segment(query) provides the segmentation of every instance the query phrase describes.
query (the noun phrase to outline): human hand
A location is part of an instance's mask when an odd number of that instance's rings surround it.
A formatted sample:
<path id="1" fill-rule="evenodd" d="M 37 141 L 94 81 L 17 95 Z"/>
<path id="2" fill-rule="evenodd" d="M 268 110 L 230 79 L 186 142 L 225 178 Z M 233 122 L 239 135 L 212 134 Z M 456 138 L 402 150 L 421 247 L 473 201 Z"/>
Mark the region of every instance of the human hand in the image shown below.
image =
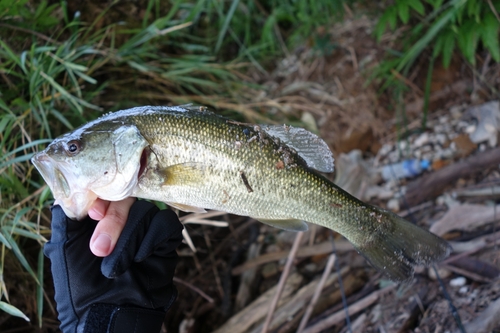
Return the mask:
<path id="1" fill-rule="evenodd" d="M 91 219 L 99 221 L 91 238 L 89 246 L 93 254 L 99 257 L 104 257 L 110 254 L 113 250 L 119 237 L 125 226 L 130 208 L 136 200 L 134 197 L 129 197 L 120 201 L 113 202 L 97 199 L 90 208 L 88 214 Z"/>
<path id="2" fill-rule="evenodd" d="M 176 297 L 176 291 L 172 281 L 177 259 L 176 248 L 182 240 L 182 226 L 174 212 L 170 210 L 160 210 L 151 203 L 144 201 L 134 201 L 113 252 L 105 258 L 96 257 L 90 250 L 88 245 L 92 235 L 96 233 L 98 223 L 89 218 L 83 221 L 75 221 L 67 218 L 60 206 L 52 206 L 52 238 L 45 246 L 45 253 L 50 259 L 56 294 L 55 298 L 63 332 L 127 332 L 132 331 L 136 333 L 159 331 L 166 311 Z"/>

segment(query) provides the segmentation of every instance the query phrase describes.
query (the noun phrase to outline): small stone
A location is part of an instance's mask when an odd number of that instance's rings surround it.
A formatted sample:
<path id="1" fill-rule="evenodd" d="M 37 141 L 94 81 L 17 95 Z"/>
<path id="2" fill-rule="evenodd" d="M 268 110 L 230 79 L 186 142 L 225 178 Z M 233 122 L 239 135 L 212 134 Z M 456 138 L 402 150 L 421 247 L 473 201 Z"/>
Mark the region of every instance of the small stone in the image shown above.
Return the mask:
<path id="1" fill-rule="evenodd" d="M 462 116 L 462 107 L 457 105 L 456 106 L 452 106 L 449 111 L 453 118 L 456 119 L 460 119 Z"/>
<path id="2" fill-rule="evenodd" d="M 428 143 L 429 141 L 429 135 L 426 131 L 425 133 L 423 133 L 414 141 L 414 145 L 417 147 L 420 147 Z"/>
<path id="3" fill-rule="evenodd" d="M 461 294 L 465 294 L 469 291 L 469 287 L 467 286 L 462 286 L 461 288 L 460 286 L 459 293 Z"/>
<path id="4" fill-rule="evenodd" d="M 451 159 L 454 155 L 454 150 L 452 149 L 446 149 L 441 153 L 441 157 L 445 159 Z"/>
<path id="5" fill-rule="evenodd" d="M 443 279 L 444 279 L 450 276 L 452 272 L 444 268 L 439 268 L 437 269 L 439 276 Z M 434 269 L 430 268 L 428 272 L 428 276 L 433 280 L 437 280 L 437 277 Z"/>
<path id="6" fill-rule="evenodd" d="M 473 131 L 474 133 L 476 129 L 476 125 L 470 125 L 466 127 L 465 132 L 469 134 L 473 133 Z"/>
<path id="7" fill-rule="evenodd" d="M 455 278 L 449 281 L 450 286 L 455 287 L 463 287 L 466 283 L 466 278 L 461 276 L 456 278 Z"/>
<path id="8" fill-rule="evenodd" d="M 388 154 L 393 148 L 393 146 L 389 144 L 383 144 L 379 151 L 378 155 L 384 156 Z"/>
<path id="9" fill-rule="evenodd" d="M 400 150 L 404 151 L 407 147 L 407 142 L 405 141 L 399 141 L 398 144 Z"/>
<path id="10" fill-rule="evenodd" d="M 270 278 L 270 277 L 275 275 L 279 272 L 278 265 L 275 263 L 269 263 L 265 265 L 264 265 L 262 269 L 261 274 L 265 279 Z"/>
<path id="11" fill-rule="evenodd" d="M 469 125 L 470 124 L 465 121 L 462 121 L 462 120 L 458 122 L 457 127 L 460 129 L 466 129 Z"/>
<path id="12" fill-rule="evenodd" d="M 447 141 L 447 136 L 444 134 L 437 134 L 436 136 L 436 140 L 439 144 L 444 145 Z"/>
<path id="13" fill-rule="evenodd" d="M 439 122 L 442 124 L 446 124 L 450 121 L 449 120 L 448 116 L 443 116 L 439 117 Z"/>
<path id="14" fill-rule="evenodd" d="M 388 209 L 393 210 L 391 211 L 398 212 L 400 210 L 400 206 L 399 201 L 398 199 L 390 199 L 387 205 Z"/>

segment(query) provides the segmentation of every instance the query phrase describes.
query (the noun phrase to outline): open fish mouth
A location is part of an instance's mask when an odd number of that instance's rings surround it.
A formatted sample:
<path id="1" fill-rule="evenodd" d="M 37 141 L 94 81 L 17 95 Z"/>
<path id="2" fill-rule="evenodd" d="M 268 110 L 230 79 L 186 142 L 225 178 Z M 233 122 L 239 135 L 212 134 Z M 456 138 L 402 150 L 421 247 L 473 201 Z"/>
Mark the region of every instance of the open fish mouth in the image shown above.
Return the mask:
<path id="1" fill-rule="evenodd" d="M 70 196 L 71 192 L 70 186 L 64 174 L 60 169 L 56 167 L 55 161 L 44 152 L 40 152 L 34 156 L 31 160 L 32 162 L 39 171 L 44 179 L 51 189 L 55 196 L 63 195 L 66 198 Z"/>

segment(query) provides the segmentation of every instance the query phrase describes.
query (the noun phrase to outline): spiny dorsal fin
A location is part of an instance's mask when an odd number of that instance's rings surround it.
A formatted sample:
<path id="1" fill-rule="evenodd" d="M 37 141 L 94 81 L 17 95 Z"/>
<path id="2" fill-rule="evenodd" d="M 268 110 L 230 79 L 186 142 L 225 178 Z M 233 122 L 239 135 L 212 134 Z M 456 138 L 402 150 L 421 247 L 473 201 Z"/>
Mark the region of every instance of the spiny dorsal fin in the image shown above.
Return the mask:
<path id="1" fill-rule="evenodd" d="M 261 125 L 262 130 L 274 137 L 279 139 L 288 146 L 296 150 L 299 155 L 303 158 L 309 167 L 321 172 L 330 173 L 334 171 L 334 158 L 327 144 L 319 137 L 313 133 L 302 128 L 283 125 L 284 126 L 274 125 Z"/>

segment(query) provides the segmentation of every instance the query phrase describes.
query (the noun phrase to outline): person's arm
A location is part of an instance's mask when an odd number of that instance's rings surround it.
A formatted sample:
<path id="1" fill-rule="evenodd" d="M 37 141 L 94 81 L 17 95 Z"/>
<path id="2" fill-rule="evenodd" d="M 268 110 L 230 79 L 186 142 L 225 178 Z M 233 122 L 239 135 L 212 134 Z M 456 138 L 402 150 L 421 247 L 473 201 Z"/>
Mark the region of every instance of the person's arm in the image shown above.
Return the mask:
<path id="1" fill-rule="evenodd" d="M 125 224 L 112 253 L 105 258 L 94 256 L 89 247 L 89 243 L 98 222 L 89 218 L 83 221 L 74 221 L 66 217 L 60 206 L 53 206 L 52 211 L 52 238 L 45 246 L 45 254 L 50 258 L 55 290 L 55 296 L 62 332 L 67 333 L 73 332 L 112 333 L 117 332 L 126 333 L 159 332 L 166 312 L 175 299 L 177 293 L 172 281 L 178 256 L 175 250 L 182 240 L 182 226 L 173 210 L 160 210 L 154 205 L 145 201 L 137 201 L 132 204 Z"/>

